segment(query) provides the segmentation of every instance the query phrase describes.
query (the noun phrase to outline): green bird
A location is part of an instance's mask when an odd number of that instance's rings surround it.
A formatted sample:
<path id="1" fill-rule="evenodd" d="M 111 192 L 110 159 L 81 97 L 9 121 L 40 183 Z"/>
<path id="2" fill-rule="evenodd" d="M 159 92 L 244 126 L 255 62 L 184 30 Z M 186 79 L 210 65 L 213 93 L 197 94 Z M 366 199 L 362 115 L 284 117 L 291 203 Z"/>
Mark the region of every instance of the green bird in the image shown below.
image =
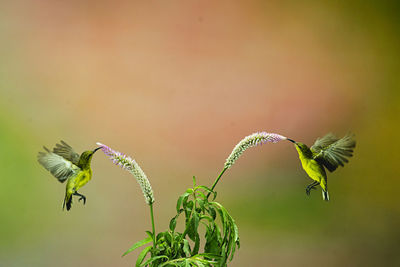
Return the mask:
<path id="1" fill-rule="evenodd" d="M 71 209 L 73 195 L 80 197 L 79 201 L 83 200 L 84 205 L 86 202 L 86 197 L 78 192 L 79 189 L 92 179 L 92 171 L 90 166 L 93 155 L 100 147 L 97 148 L 92 151 L 85 151 L 80 155 L 73 150 L 66 142 L 62 141 L 56 145 L 51 152 L 47 147 L 44 147 L 45 152 L 38 152 L 38 162 L 62 183 L 67 181 L 66 190 L 63 206 L 63 211 L 66 205 L 67 210 Z"/>
<path id="2" fill-rule="evenodd" d="M 306 194 L 309 195 L 311 190 L 316 188 L 316 186 L 320 185 L 322 189 L 322 195 L 324 200 L 329 201 L 329 197 L 327 183 L 327 176 L 325 168 L 332 172 L 336 170 L 340 166 L 344 166 L 344 163 L 348 162 L 348 158 L 353 156 L 353 150 L 356 144 L 355 140 L 353 139 L 353 135 L 349 134 L 340 139 L 331 133 L 330 133 L 322 137 L 317 139 L 312 147 L 308 149 L 307 145 L 300 143 L 288 138 L 287 140 L 293 143 L 298 153 L 303 168 L 308 175 L 314 182 L 310 184 L 306 187 Z"/>

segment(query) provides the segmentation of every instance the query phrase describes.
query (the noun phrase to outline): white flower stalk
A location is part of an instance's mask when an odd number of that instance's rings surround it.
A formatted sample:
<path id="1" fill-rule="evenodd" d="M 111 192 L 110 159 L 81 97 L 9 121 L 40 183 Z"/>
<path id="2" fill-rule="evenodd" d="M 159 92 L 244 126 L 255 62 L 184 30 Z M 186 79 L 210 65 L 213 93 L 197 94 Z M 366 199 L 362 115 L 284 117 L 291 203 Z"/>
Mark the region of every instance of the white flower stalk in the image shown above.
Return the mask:
<path id="1" fill-rule="evenodd" d="M 152 189 L 149 181 L 147 177 L 143 171 L 134 159 L 110 148 L 110 147 L 100 143 L 96 143 L 101 147 L 101 149 L 113 162 L 115 164 L 132 173 L 136 179 L 140 186 L 145 198 L 146 203 L 150 205 L 154 202 L 153 190 Z"/>
<path id="2" fill-rule="evenodd" d="M 288 138 L 281 135 L 273 133 L 261 132 L 257 132 L 243 138 L 235 147 L 232 152 L 227 159 L 225 163 L 224 169 L 227 169 L 231 167 L 235 162 L 243 153 L 246 150 L 251 147 L 252 147 L 263 144 L 267 142 L 277 143 L 277 142 L 282 140 L 286 140 Z"/>

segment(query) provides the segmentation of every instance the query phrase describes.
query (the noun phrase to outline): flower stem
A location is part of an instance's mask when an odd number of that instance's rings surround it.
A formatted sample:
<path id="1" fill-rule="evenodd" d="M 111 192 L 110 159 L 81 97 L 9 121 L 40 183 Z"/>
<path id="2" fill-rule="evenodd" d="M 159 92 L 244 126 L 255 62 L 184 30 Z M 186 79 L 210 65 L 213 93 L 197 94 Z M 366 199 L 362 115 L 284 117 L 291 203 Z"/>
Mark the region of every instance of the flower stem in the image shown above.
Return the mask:
<path id="1" fill-rule="evenodd" d="M 150 205 L 149 203 L 151 216 L 152 225 L 153 241 L 153 248 L 157 247 L 156 246 L 156 240 L 155 225 L 154 221 L 153 208 L 153 203 L 151 203 Z"/>
<path id="2" fill-rule="evenodd" d="M 217 178 L 214 182 L 214 183 L 211 188 L 211 191 L 213 191 L 216 185 L 224 173 L 228 168 L 226 166 L 221 172 Z M 207 195 L 207 199 L 211 193 L 210 191 Z"/>

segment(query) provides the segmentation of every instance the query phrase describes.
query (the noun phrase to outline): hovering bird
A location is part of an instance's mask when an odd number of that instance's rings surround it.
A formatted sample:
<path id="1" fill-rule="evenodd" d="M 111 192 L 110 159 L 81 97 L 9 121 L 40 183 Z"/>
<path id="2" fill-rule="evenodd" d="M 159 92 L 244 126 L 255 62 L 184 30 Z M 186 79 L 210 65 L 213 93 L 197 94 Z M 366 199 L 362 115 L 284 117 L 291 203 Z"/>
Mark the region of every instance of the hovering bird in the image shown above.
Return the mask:
<path id="1" fill-rule="evenodd" d="M 288 138 L 287 140 L 294 144 L 299 156 L 303 168 L 310 178 L 315 181 L 306 187 L 306 194 L 309 195 L 311 190 L 316 188 L 316 186 L 320 185 L 322 189 L 322 195 L 324 200 L 329 201 L 329 197 L 327 183 L 327 177 L 325 168 L 332 172 L 336 170 L 340 166 L 344 166 L 344 163 L 349 162 L 347 158 L 352 157 L 356 143 L 351 134 L 348 134 L 339 140 L 332 132 L 316 140 L 313 146 L 309 148 L 304 144 Z"/>
<path id="2" fill-rule="evenodd" d="M 78 190 L 92 179 L 92 171 L 90 165 L 93 154 L 102 147 L 97 148 L 92 151 L 85 151 L 80 155 L 73 150 L 66 142 L 62 141 L 56 145 L 51 152 L 47 147 L 44 147 L 45 152 L 38 152 L 38 162 L 62 183 L 67 180 L 65 197 L 63 204 L 63 211 L 66 205 L 67 210 L 71 210 L 72 200 L 72 195 L 79 196 L 79 201 L 83 200 L 83 204 L 87 203 L 84 195 L 78 193 Z"/>

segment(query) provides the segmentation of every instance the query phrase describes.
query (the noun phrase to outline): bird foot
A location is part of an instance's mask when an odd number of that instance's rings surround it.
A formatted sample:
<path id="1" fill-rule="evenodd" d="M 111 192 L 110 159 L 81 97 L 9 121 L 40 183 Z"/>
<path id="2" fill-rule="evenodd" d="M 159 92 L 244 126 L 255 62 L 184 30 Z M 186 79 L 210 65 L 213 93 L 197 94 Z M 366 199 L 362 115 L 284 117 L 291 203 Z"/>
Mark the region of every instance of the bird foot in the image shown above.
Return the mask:
<path id="1" fill-rule="evenodd" d="M 80 197 L 78 200 L 79 203 L 82 199 L 83 201 L 84 206 L 86 203 L 86 197 L 84 195 L 80 194 L 77 192 L 76 192 L 73 194 Z"/>
<path id="2" fill-rule="evenodd" d="M 316 188 L 316 186 L 310 185 L 306 187 L 306 193 L 309 197 L 311 190 L 315 190 Z"/>
<path id="3" fill-rule="evenodd" d="M 79 203 L 82 199 L 83 201 L 84 206 L 86 203 L 86 197 L 82 195 L 78 200 Z"/>

